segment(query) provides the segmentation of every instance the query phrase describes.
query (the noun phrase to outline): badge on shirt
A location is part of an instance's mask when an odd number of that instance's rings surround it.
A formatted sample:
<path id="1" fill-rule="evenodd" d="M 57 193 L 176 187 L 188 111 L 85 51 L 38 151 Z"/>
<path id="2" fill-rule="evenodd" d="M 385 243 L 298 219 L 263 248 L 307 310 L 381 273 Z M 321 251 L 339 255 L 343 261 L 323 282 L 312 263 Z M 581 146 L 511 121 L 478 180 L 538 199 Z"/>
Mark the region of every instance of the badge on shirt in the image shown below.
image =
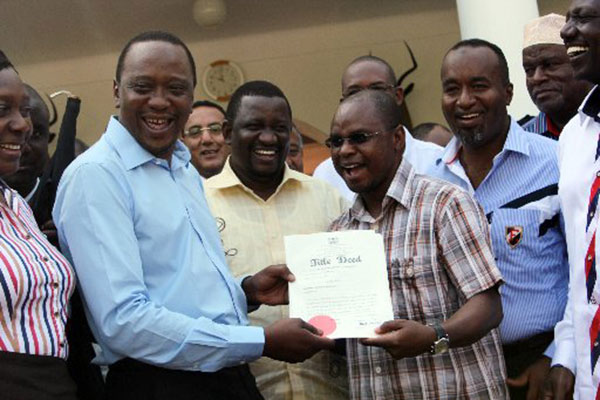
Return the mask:
<path id="1" fill-rule="evenodd" d="M 507 226 L 506 229 L 506 240 L 508 244 L 511 248 L 515 248 L 521 241 L 523 237 L 523 227 L 521 226 Z"/>

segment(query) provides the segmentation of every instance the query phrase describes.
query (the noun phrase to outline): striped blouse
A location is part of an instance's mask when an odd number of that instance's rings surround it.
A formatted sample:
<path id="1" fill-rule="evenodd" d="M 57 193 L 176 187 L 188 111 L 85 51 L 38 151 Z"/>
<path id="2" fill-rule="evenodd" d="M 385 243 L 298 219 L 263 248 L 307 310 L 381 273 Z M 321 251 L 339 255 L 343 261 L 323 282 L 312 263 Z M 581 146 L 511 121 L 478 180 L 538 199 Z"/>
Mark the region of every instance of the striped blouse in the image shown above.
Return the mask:
<path id="1" fill-rule="evenodd" d="M 35 355 L 53 356 L 66 359 L 68 352 L 65 329 L 68 313 L 68 301 L 74 289 L 75 283 L 75 276 L 72 268 L 66 259 L 48 241 L 37 225 L 32 212 L 25 200 L 0 181 L 0 187 L 8 205 L 0 204 L 0 350 Z"/>

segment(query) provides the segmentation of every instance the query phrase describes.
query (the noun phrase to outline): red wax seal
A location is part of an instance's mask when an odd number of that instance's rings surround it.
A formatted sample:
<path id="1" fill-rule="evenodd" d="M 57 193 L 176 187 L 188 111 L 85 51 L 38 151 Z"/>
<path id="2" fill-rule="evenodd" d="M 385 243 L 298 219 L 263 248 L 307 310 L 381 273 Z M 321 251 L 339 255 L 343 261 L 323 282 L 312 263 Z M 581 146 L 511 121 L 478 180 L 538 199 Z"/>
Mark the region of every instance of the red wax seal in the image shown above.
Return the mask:
<path id="1" fill-rule="evenodd" d="M 334 332 L 337 326 L 335 320 L 328 316 L 323 315 L 319 315 L 312 318 L 307 322 L 314 326 L 323 331 L 323 336 L 328 336 Z"/>

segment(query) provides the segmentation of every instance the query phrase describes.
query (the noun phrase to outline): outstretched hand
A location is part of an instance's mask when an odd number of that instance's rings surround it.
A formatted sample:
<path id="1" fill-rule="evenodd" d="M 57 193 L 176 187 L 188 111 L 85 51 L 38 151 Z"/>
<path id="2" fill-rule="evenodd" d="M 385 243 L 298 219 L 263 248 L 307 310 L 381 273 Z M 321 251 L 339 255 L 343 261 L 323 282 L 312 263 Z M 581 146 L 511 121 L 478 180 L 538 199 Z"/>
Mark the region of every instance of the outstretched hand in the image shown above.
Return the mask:
<path id="1" fill-rule="evenodd" d="M 267 267 L 260 271 L 254 275 L 247 278 L 242 282 L 242 287 L 246 295 L 247 299 L 249 305 L 259 305 L 263 304 L 270 305 L 279 305 L 288 303 L 288 284 L 296 279 L 285 264 L 279 264 Z"/>
<path id="2" fill-rule="evenodd" d="M 301 362 L 311 357 L 317 352 L 324 349 L 334 350 L 336 342 L 332 339 L 321 337 L 322 331 L 302 320 L 297 318 L 280 320 L 265 328 L 265 343 L 263 351 L 263 356 L 278 360 L 292 363 Z"/>
<path id="3" fill-rule="evenodd" d="M 407 320 L 394 320 L 386 322 L 376 329 L 377 337 L 361 339 L 361 343 L 364 345 L 384 348 L 394 359 L 399 359 L 407 357 L 413 357 L 429 351 L 437 336 L 433 328 L 415 321 Z"/>

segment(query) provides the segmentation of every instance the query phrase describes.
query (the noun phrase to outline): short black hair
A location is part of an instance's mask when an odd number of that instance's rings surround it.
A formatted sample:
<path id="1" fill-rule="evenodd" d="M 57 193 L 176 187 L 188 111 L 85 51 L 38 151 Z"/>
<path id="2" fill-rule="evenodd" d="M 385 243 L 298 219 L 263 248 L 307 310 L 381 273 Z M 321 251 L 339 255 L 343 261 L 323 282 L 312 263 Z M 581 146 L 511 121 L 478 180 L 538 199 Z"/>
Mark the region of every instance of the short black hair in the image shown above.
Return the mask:
<path id="1" fill-rule="evenodd" d="M 189 49 L 181 39 L 171 33 L 162 31 L 146 31 L 135 36 L 126 43 L 119 56 L 116 69 L 115 78 L 117 83 L 120 83 L 125 57 L 132 46 L 136 43 L 154 41 L 165 42 L 182 47 L 186 54 L 192 70 L 194 87 L 196 86 L 197 82 L 196 68 L 194 59 Z"/>
<path id="2" fill-rule="evenodd" d="M 342 101 L 341 104 L 348 103 L 365 98 L 365 99 L 373 104 L 374 108 L 378 113 L 380 118 L 383 120 L 386 130 L 391 130 L 401 124 L 403 115 L 401 106 L 397 102 L 394 96 L 390 95 L 389 93 L 378 90 L 368 89 L 367 90 L 363 90 L 353 94 Z"/>
<path id="3" fill-rule="evenodd" d="M 256 80 L 258 81 L 250 81 L 242 85 L 236 89 L 231 98 L 227 108 L 226 117 L 228 122 L 233 125 L 240 107 L 243 97 L 248 96 L 277 97 L 284 99 L 287 105 L 291 121 L 292 117 L 292 113 L 290 104 L 286 97 L 279 87 L 268 81 Z"/>
<path id="4" fill-rule="evenodd" d="M 192 108 L 193 109 L 200 107 L 209 107 L 214 108 L 221 112 L 225 118 L 226 113 L 224 109 L 218 104 L 211 101 L 205 100 L 198 100 L 193 103 Z"/>
<path id="5" fill-rule="evenodd" d="M 1 49 L 0 52 L 0 70 L 3 70 L 7 68 L 11 68 L 15 70 L 16 72 L 16 70 L 13 65 L 5 54 Z"/>
<path id="6" fill-rule="evenodd" d="M 396 75 L 391 65 L 385 60 L 379 57 L 371 55 L 364 55 L 356 58 L 350 62 L 344 71 L 345 71 L 351 66 L 360 62 L 366 61 L 379 63 L 385 67 L 387 71 L 389 81 L 392 85 L 396 85 Z"/>
<path id="7" fill-rule="evenodd" d="M 449 49 L 444 58 L 452 51 L 457 50 L 464 47 L 477 48 L 484 47 L 489 49 L 495 53 L 498 59 L 502 81 L 503 84 L 506 85 L 510 84 L 509 71 L 508 63 L 504 54 L 502 50 L 496 45 L 488 41 L 482 39 L 476 38 L 459 41 L 453 47 Z"/>

